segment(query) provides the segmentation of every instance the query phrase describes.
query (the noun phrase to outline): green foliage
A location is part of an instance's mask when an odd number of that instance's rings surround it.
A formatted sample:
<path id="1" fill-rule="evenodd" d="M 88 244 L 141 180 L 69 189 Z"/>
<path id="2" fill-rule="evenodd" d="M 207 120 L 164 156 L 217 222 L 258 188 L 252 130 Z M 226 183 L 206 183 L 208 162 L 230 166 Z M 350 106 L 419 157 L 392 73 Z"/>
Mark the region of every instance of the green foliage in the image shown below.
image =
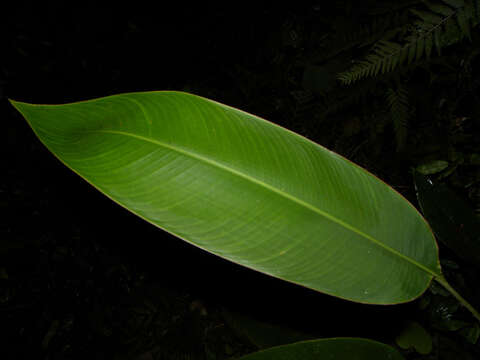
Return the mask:
<path id="1" fill-rule="evenodd" d="M 480 242 L 478 236 L 480 232 L 480 221 L 475 215 L 468 205 L 463 202 L 455 193 L 443 185 L 431 183 L 422 173 L 432 173 L 441 166 L 446 166 L 438 161 L 430 163 L 428 168 L 421 164 L 419 171 L 415 171 L 414 177 L 418 200 L 424 215 L 435 230 L 436 238 L 452 251 L 458 255 L 458 257 L 469 263 L 474 267 L 480 268 Z"/>
<path id="2" fill-rule="evenodd" d="M 13 105 L 23 114 L 38 137 L 62 162 L 106 195 L 143 219 L 187 241 L 226 259 L 273 276 L 342 298 L 363 303 L 388 304 L 410 301 L 421 295 L 434 278 L 480 321 L 480 314 L 454 290 L 442 275 L 435 240 L 428 224 L 408 202 L 392 189 L 358 166 L 317 144 L 255 116 L 207 99 L 181 92 L 150 92 L 125 94 L 64 105 L 35 105 L 11 101 Z M 316 359 L 320 353 L 338 359 L 403 359 L 393 347 L 364 339 L 334 338 L 295 343 L 272 348 L 248 355 L 243 359 Z M 396 339 L 402 347 L 415 347 L 419 353 L 428 353 L 431 348 L 429 334 L 413 324 Z M 387 90 L 387 102 L 400 121 L 408 114 L 408 92 L 400 85 Z M 465 335 L 469 340 L 478 337 L 476 328 L 471 327 Z"/>
<path id="3" fill-rule="evenodd" d="M 327 115 L 332 114 L 342 109 L 348 108 L 348 106 L 354 105 L 358 107 L 370 96 L 372 96 L 378 89 L 378 83 L 366 80 L 366 81 L 356 83 L 347 88 L 342 88 L 338 87 L 322 94 L 321 95 L 316 105 L 316 109 L 320 116 L 324 117 Z"/>
<path id="4" fill-rule="evenodd" d="M 429 333 L 417 322 L 409 321 L 404 328 L 401 333 L 397 336 L 396 341 L 398 346 L 404 349 L 414 348 L 418 353 L 423 354 L 429 354 L 432 349 L 432 339 Z"/>
<path id="5" fill-rule="evenodd" d="M 240 358 L 239 360 L 291 360 L 295 359 L 310 360 L 316 360 L 324 358 L 338 360 L 383 360 L 387 359 L 394 360 L 405 360 L 398 351 L 387 345 L 366 339 L 350 338 L 335 338 L 331 339 L 321 339 L 301 342 L 269 348 L 269 349 L 253 353 Z"/>
<path id="6" fill-rule="evenodd" d="M 436 244 L 430 228 L 413 206 L 388 186 L 364 170 L 325 148 L 262 119 L 201 97 L 179 92 L 149 92 L 118 95 L 84 102 L 55 106 L 14 103 L 46 146 L 68 166 L 105 194 L 145 220 L 221 257 L 281 279 L 341 298 L 364 303 L 390 304 L 413 300 L 425 291 L 432 279 L 441 276 Z"/>
<path id="7" fill-rule="evenodd" d="M 398 85 L 396 89 L 392 88 L 388 88 L 386 94 L 386 99 L 390 112 L 394 127 L 396 139 L 397 150 L 401 150 L 404 148 L 407 136 L 407 131 L 408 121 L 410 114 L 410 109 L 407 88 L 403 85 Z"/>
<path id="8" fill-rule="evenodd" d="M 428 74 L 430 83 L 435 82 L 440 66 L 448 66 L 452 72 L 463 58 L 449 59 L 443 55 L 442 50 L 465 39 L 473 41 L 472 32 L 480 20 L 480 2 L 468 0 L 445 1 L 441 0 L 403 2 L 399 7 L 384 6 L 381 12 L 373 12 L 375 16 L 364 20 L 362 27 L 373 30 L 369 32 L 353 30 L 356 41 L 348 50 L 353 54 L 346 57 L 357 57 L 356 51 L 367 51 L 366 55 L 358 60 L 348 60 L 352 65 L 337 73 L 338 87 L 320 97 L 319 103 L 326 104 L 321 111 L 323 115 L 351 105 L 358 105 L 358 99 L 367 93 L 361 89 L 363 83 L 375 91 L 371 95 L 384 99 L 393 125 L 397 152 L 404 152 L 408 134 L 408 124 L 419 104 L 418 98 L 409 99 L 408 94 L 416 77 L 421 77 L 420 70 Z M 384 24 L 376 18 L 394 18 L 397 17 L 403 19 L 375 34 L 376 23 Z M 365 108 L 356 106 L 357 114 Z M 405 21 L 405 12 L 410 16 Z M 393 84 L 402 83 L 401 88 Z M 371 131 L 371 137 L 375 137 L 375 132 Z M 365 113 L 372 113 L 371 107 Z M 344 32 L 349 29 L 343 29 L 338 32 Z M 342 34 L 335 37 L 341 39 Z M 467 84 L 468 80 L 461 83 Z"/>
<path id="9" fill-rule="evenodd" d="M 327 51 L 323 51 L 314 61 L 322 61 L 338 54 L 343 51 L 356 47 L 361 47 L 368 46 L 382 39 L 389 39 L 395 37 L 408 23 L 408 12 L 404 11 L 389 13 L 374 17 L 369 23 L 361 23 L 355 26 L 349 24 L 339 30 L 329 41 L 326 47 Z"/>
<path id="10" fill-rule="evenodd" d="M 375 76 L 380 73 L 383 74 L 392 71 L 401 63 L 405 61 L 405 56 L 409 53 L 403 49 L 407 49 L 396 43 L 385 40 L 380 40 L 373 45 L 372 53 L 363 60 L 358 61 L 351 69 L 345 72 L 338 74 L 338 79 L 344 84 L 349 85 L 356 81 L 369 76 Z"/>
<path id="11" fill-rule="evenodd" d="M 416 18 L 406 30 L 406 34 L 397 41 L 388 40 L 384 38 L 377 41 L 373 46 L 369 55 L 359 61 L 347 71 L 337 74 L 340 82 L 347 85 L 366 77 L 373 77 L 393 71 L 402 66 L 409 65 L 430 59 L 434 48 L 440 54 L 442 48 L 458 42 L 464 38 L 471 39 L 471 29 L 479 23 L 479 1 L 474 2 L 468 0 L 438 0 L 423 2 L 424 6 L 420 8 L 413 8 L 409 10 Z"/>

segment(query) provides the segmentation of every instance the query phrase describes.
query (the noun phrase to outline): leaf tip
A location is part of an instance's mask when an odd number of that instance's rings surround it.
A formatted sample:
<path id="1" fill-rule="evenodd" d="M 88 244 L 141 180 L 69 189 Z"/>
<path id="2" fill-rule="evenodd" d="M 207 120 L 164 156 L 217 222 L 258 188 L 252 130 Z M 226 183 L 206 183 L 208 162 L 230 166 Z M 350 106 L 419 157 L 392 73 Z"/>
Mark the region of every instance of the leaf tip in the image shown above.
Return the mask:
<path id="1" fill-rule="evenodd" d="M 10 98 L 7 98 L 7 99 L 12 105 L 12 106 L 16 107 L 17 101 L 14 100 Z"/>
<path id="2" fill-rule="evenodd" d="M 25 103 L 11 99 L 12 98 L 7 98 L 7 99 L 10 103 L 17 111 L 21 112 L 20 109 L 22 104 L 26 104 Z"/>

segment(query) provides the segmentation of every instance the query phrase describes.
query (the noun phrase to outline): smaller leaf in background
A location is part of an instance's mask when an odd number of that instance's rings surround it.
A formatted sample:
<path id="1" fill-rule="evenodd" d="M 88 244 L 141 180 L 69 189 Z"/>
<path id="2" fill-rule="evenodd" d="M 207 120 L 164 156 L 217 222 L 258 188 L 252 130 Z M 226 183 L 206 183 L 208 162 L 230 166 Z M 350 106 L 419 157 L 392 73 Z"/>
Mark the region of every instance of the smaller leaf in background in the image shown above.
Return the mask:
<path id="1" fill-rule="evenodd" d="M 468 161 L 470 165 L 480 165 L 480 154 L 476 153 L 469 155 Z"/>
<path id="2" fill-rule="evenodd" d="M 321 359 L 338 360 L 404 360 L 401 354 L 395 349 L 384 344 L 366 339 L 354 338 L 335 338 L 331 339 L 324 339 L 307 341 L 286 345 L 276 347 L 250 354 L 240 358 L 239 360 L 291 360 L 295 359 L 308 360 L 317 360 Z"/>
<path id="3" fill-rule="evenodd" d="M 416 167 L 416 170 L 420 173 L 424 175 L 429 175 L 438 173 L 444 170 L 448 167 L 449 163 L 447 161 L 443 160 L 433 160 L 421 164 Z"/>
<path id="4" fill-rule="evenodd" d="M 419 354 L 425 355 L 430 353 L 432 349 L 432 339 L 429 333 L 417 322 L 413 321 L 409 321 L 404 328 L 401 333 L 397 336 L 396 341 L 398 346 L 404 349 L 414 348 Z"/>
<path id="5" fill-rule="evenodd" d="M 465 328 L 460 330 L 459 332 L 468 342 L 472 344 L 476 344 L 480 336 L 480 326 L 476 321 L 471 327 L 467 327 Z"/>
<path id="6" fill-rule="evenodd" d="M 266 322 L 260 321 L 246 315 L 224 310 L 222 313 L 223 317 L 228 325 L 240 336 L 247 339 L 251 344 L 260 349 L 264 349 L 276 346 L 293 343 L 301 341 L 314 339 L 314 337 L 283 326 L 272 324 Z"/>
<path id="7" fill-rule="evenodd" d="M 419 172 L 415 170 L 414 177 L 418 200 L 423 213 L 425 217 L 431 226 L 437 238 L 455 253 L 458 257 L 476 267 L 480 267 L 480 222 L 471 208 L 444 185 L 440 184 L 435 184 L 430 180 Z"/>

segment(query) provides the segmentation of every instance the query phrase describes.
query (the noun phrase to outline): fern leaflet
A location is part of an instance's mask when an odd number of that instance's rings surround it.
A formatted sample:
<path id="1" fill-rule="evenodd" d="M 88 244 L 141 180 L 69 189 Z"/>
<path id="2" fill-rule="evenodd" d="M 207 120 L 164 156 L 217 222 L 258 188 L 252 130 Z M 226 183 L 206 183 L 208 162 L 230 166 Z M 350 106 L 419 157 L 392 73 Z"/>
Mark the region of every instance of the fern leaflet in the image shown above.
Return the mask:
<path id="1" fill-rule="evenodd" d="M 391 115 L 396 141 L 397 152 L 398 151 L 402 150 L 405 145 L 407 137 L 407 133 L 408 127 L 407 127 L 410 110 L 408 95 L 408 92 L 405 86 L 399 85 L 396 89 L 388 88 L 386 94 L 386 99 Z"/>
<path id="2" fill-rule="evenodd" d="M 337 75 L 338 80 L 346 86 L 363 78 L 393 71 L 399 66 L 417 62 L 424 58 L 429 59 L 434 47 L 441 55 L 441 48 L 458 42 L 465 37 L 471 39 L 470 29 L 479 23 L 480 0 L 456 0 L 436 0 L 439 2 L 424 1 L 425 9 L 410 9 L 411 13 L 415 15 L 416 19 L 413 24 L 413 28 L 408 36 L 404 37 L 405 45 L 383 39 L 375 43 L 369 55 L 363 60 L 359 61 L 348 70 Z"/>

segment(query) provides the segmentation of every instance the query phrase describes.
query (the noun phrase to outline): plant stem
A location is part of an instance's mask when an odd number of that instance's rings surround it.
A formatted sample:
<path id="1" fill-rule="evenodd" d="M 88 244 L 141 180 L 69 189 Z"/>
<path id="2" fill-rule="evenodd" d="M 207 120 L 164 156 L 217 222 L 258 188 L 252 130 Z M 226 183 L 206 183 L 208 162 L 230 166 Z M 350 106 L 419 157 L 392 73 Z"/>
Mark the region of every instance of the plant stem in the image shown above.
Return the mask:
<path id="1" fill-rule="evenodd" d="M 480 313 L 468 302 L 450 285 L 444 277 L 445 276 L 438 276 L 434 278 L 439 284 L 440 284 L 448 291 L 464 306 L 471 312 L 476 319 L 480 322 Z"/>

